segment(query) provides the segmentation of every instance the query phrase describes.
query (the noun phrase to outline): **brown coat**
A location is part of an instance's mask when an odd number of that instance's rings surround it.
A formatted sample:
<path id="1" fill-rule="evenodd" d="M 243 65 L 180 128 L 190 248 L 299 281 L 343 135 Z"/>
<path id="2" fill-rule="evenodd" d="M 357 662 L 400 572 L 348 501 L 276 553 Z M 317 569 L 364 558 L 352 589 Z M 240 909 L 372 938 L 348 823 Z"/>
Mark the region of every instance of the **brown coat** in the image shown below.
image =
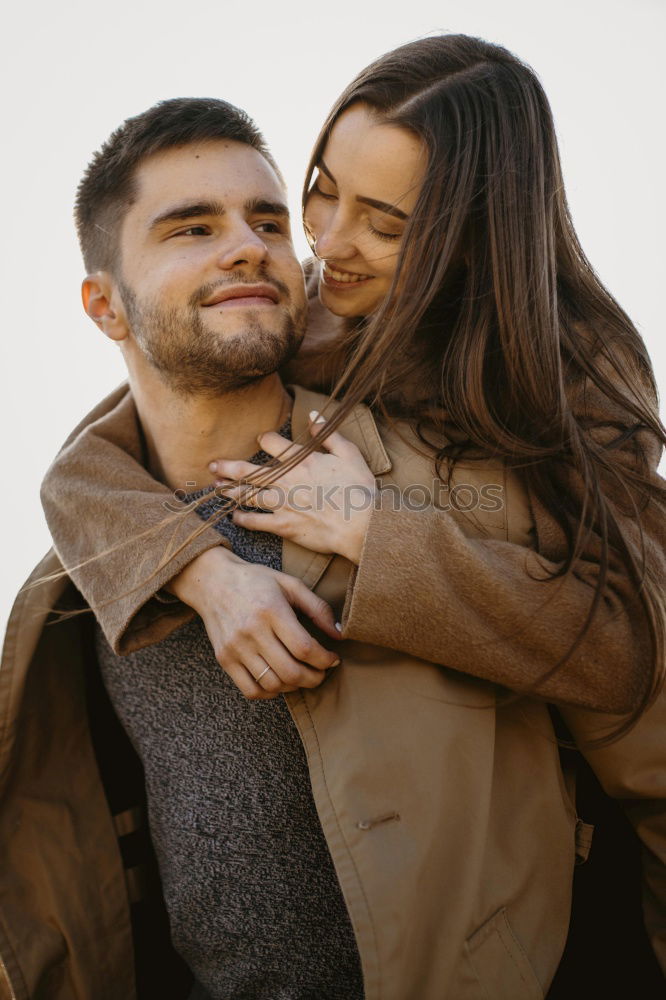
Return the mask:
<path id="1" fill-rule="evenodd" d="M 286 542 L 283 569 L 305 580 L 338 608 L 346 600 L 343 664 L 320 689 L 289 695 L 287 700 L 308 754 L 313 793 L 359 943 L 368 1000 L 414 1000 L 541 997 L 554 973 L 566 936 L 576 817 L 565 788 L 546 706 L 531 700 L 495 708 L 496 687 L 437 664 L 471 662 L 499 682 L 530 683 L 542 640 L 515 641 L 508 656 L 481 628 L 490 609 L 471 593 L 477 575 L 488 602 L 505 600 L 504 590 L 519 584 L 534 536 L 529 504 L 516 478 L 497 467 L 473 472 L 505 486 L 503 510 L 425 514 L 428 527 L 421 536 L 413 513 L 375 512 L 360 572 L 353 577 L 345 560 L 316 555 Z M 62 582 L 22 593 L 10 621 L 0 681 L 0 828 L 7 867 L 0 884 L 0 951 L 7 981 L 1 998 L 41 995 L 48 1000 L 132 1000 L 134 994 L 126 888 L 113 825 L 91 748 L 82 678 L 90 668 L 80 617 L 43 630 L 43 607 L 55 601 Z M 192 613 L 153 602 L 151 593 L 193 555 L 190 550 L 159 572 L 148 588 L 102 608 L 102 601 L 146 576 L 152 564 L 106 558 L 71 571 L 118 649 L 154 641 Z M 56 480 L 85 489 L 91 477 L 125 490 L 138 488 L 141 473 L 118 461 L 118 446 L 141 460 L 140 437 L 131 398 L 123 388 L 96 410 L 97 420 L 77 437 L 47 481 L 47 495 L 57 496 Z M 663 860 L 661 736 L 662 700 L 629 739 L 592 758 L 611 791 L 645 801 L 638 813 L 638 831 Z M 607 616 L 597 638 L 610 656 L 618 649 L 619 684 L 590 645 L 554 695 L 572 702 L 626 710 L 642 686 L 640 629 L 630 611 Z M 357 443 L 382 483 L 427 482 L 429 462 L 416 459 L 394 433 L 377 427 L 368 409 L 359 406 L 341 430 Z M 101 522 L 110 500 L 103 491 L 77 520 L 79 555 L 87 555 L 119 530 Z M 394 559 L 386 563 L 387 544 L 409 549 L 408 528 L 417 532 L 406 588 L 393 589 Z M 139 493 L 130 500 L 143 514 L 131 533 L 162 518 L 156 483 L 151 496 Z M 322 399 L 296 389 L 294 432 L 304 431 L 308 410 L 321 407 Z M 74 537 L 61 503 L 52 524 L 58 548 L 70 555 Z M 421 601 L 418 636 L 405 635 L 391 619 L 412 614 L 407 597 Z M 442 563 L 431 573 L 440 534 L 447 539 L 444 563 L 454 582 L 441 582 Z M 595 729 L 595 716 L 572 712 L 567 720 L 578 733 Z M 508 612 L 523 611 L 533 592 L 525 582 L 518 602 L 506 595 Z M 663 915 L 653 908 L 655 943 L 663 948 Z M 358 632 L 383 629 L 381 645 L 369 645 Z M 363 561 L 379 547 L 378 569 L 366 574 Z M 577 578 L 568 605 L 573 606 L 589 585 Z M 219 535 L 206 531 L 199 545 L 219 544 Z M 611 591 L 621 606 L 623 587 L 616 580 Z M 356 602 L 374 588 L 376 604 Z M 59 568 L 53 556 L 36 573 Z M 472 471 L 459 468 L 459 481 L 469 483 Z M 424 642 L 436 655 L 426 662 Z"/>
<path id="2" fill-rule="evenodd" d="M 592 628 L 561 669 L 539 684 L 540 677 L 570 648 L 586 618 L 599 569 L 598 549 L 593 538 L 572 574 L 547 586 L 538 578 L 562 563 L 568 549 L 560 526 L 533 496 L 527 499 L 526 537 L 515 544 L 505 533 L 472 539 L 466 527 L 478 517 L 479 510 L 406 509 L 395 510 L 390 498 L 372 516 L 359 570 L 351 578 L 343 613 L 344 637 L 390 647 L 523 692 L 535 693 L 553 702 L 613 713 L 628 713 L 638 704 L 649 677 L 649 647 L 644 612 L 622 565 L 611 559 L 604 598 Z M 120 407 L 119 418 L 96 421 L 122 399 L 127 388 L 119 387 L 74 430 L 43 481 L 42 501 L 57 553 L 99 621 L 111 646 L 121 654 L 158 640 L 194 614 L 184 605 L 164 606 L 153 595 L 197 555 L 222 541 L 218 532 L 208 527 L 191 543 L 186 539 L 202 525 L 195 511 L 166 515 L 175 503 L 167 487 L 153 480 L 144 467 L 146 458 L 136 420 Z M 588 385 L 578 388 L 573 404 L 598 444 L 611 445 L 627 422 L 626 414 Z M 423 464 L 408 442 L 416 439 L 408 425 L 397 431 L 380 425 L 380 431 L 399 457 L 399 488 L 422 483 L 437 497 L 432 468 Z M 666 526 L 663 509 L 653 503 L 640 513 L 647 555 L 666 581 Z M 502 467 L 461 462 L 455 482 L 478 489 L 490 485 L 505 505 L 509 479 Z M 312 325 L 304 348 L 291 370 L 319 386 L 324 376 L 316 369 L 318 337 L 331 336 L 323 317 Z M 612 452 L 619 466 L 635 465 L 637 444 L 644 448 L 654 480 L 660 455 L 659 443 L 645 430 Z M 487 524 L 502 529 L 504 513 L 484 512 Z M 640 552 L 636 521 L 626 516 L 623 521 Z M 392 480 L 379 469 L 380 484 L 390 487 Z"/>

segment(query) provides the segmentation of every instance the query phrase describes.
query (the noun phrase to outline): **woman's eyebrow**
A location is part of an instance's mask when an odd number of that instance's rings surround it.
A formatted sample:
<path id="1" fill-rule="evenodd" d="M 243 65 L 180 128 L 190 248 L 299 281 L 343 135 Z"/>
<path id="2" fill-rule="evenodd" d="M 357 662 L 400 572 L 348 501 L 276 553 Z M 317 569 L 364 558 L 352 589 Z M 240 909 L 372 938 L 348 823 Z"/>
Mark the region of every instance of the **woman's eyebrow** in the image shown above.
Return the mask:
<path id="1" fill-rule="evenodd" d="M 361 196 L 357 196 L 356 201 L 366 204 L 379 210 L 384 213 L 391 215 L 401 220 L 407 220 L 409 215 L 391 204 L 370 198 Z"/>
<path id="2" fill-rule="evenodd" d="M 395 206 L 385 202 L 359 195 L 355 200 L 361 203 L 366 204 L 377 209 L 382 212 L 393 216 L 401 220 L 406 220 L 409 218 L 408 214 L 399 209 Z M 320 159 L 317 165 L 320 170 L 331 182 L 337 186 L 337 182 L 323 160 L 324 159 Z"/>

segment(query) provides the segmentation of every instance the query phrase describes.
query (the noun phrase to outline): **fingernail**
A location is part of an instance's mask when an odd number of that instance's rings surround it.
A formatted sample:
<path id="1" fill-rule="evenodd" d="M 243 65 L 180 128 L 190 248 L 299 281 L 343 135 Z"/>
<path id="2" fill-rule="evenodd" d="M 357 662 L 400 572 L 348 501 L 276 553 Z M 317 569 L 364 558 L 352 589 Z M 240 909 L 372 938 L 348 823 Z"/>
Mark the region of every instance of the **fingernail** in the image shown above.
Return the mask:
<path id="1" fill-rule="evenodd" d="M 341 660 L 339 657 L 336 661 L 331 664 L 331 667 L 336 667 L 341 664 Z"/>
<path id="2" fill-rule="evenodd" d="M 325 423 L 325 418 L 316 410 L 314 410 L 309 413 L 309 415 L 311 422 L 316 423 Z"/>
<path id="3" fill-rule="evenodd" d="M 216 472 L 217 470 L 217 462 L 214 461 L 210 463 L 208 467 L 211 472 Z"/>
<path id="4" fill-rule="evenodd" d="M 342 627 L 341 623 L 337 622 L 335 623 L 335 627 L 338 632 L 342 632 Z"/>

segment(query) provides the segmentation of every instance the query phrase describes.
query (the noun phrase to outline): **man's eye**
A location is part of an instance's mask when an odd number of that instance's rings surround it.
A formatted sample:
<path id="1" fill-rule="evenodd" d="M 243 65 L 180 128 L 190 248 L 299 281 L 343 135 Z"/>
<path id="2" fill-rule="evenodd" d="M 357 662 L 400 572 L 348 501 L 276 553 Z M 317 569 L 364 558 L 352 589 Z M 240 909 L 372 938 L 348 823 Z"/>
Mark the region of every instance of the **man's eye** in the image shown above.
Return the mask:
<path id="1" fill-rule="evenodd" d="M 281 233 L 282 231 L 280 224 L 278 222 L 270 221 L 260 223 L 255 227 L 258 232 Z"/>
<path id="2" fill-rule="evenodd" d="M 210 231 L 208 227 L 203 225 L 195 225 L 179 231 L 176 235 L 196 236 L 209 235 Z"/>

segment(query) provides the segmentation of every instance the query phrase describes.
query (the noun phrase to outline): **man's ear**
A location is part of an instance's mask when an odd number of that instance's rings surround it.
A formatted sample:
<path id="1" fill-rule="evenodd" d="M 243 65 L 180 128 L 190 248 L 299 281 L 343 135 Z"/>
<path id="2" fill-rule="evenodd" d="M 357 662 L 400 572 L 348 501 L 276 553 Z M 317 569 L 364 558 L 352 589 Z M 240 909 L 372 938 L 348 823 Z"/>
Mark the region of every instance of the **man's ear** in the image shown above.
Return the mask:
<path id="1" fill-rule="evenodd" d="M 83 305 L 85 312 L 110 339 L 119 342 L 127 338 L 129 331 L 124 310 L 117 287 L 110 273 L 106 271 L 100 271 L 87 275 L 82 284 L 81 292 Z"/>

